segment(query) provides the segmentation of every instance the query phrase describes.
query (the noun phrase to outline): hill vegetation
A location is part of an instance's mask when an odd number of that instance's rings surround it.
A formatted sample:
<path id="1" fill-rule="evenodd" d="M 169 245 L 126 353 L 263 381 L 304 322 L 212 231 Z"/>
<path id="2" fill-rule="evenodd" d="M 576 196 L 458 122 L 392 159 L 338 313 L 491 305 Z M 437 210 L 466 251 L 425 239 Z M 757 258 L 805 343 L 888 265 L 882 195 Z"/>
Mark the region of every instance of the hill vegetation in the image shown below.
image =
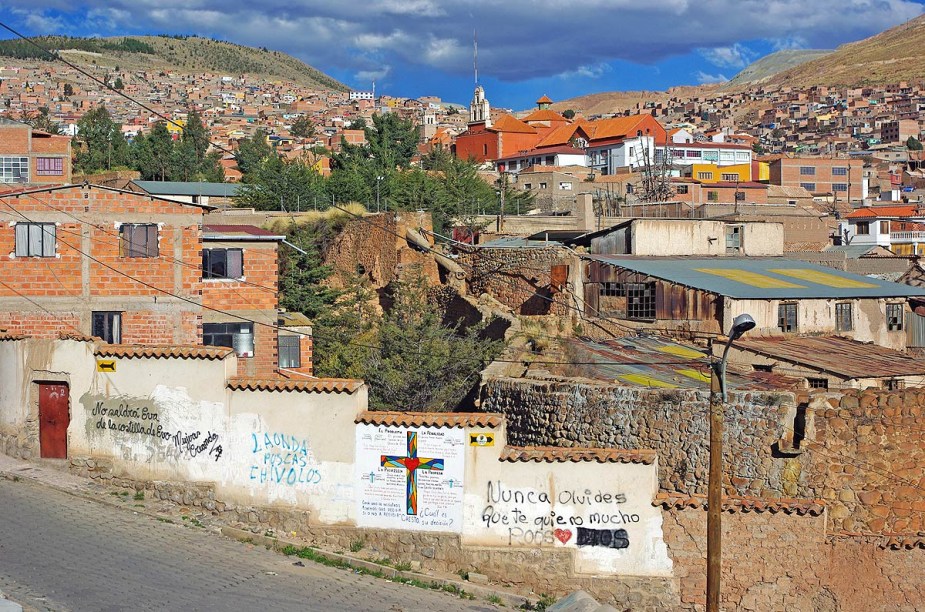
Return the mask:
<path id="1" fill-rule="evenodd" d="M 821 58 L 834 52 L 829 50 L 794 49 L 792 50 L 782 50 L 763 57 L 752 63 L 723 85 L 721 89 L 726 90 L 736 90 L 764 82 L 779 73 L 796 67 L 807 62 Z"/>
<path id="2" fill-rule="evenodd" d="M 922 66 L 925 55 L 925 14 L 870 38 L 840 46 L 830 54 L 779 73 L 767 81 L 766 86 L 780 86 L 805 87 L 817 85 L 844 86 L 882 85 L 904 81 L 918 82 L 925 77 Z"/>
<path id="3" fill-rule="evenodd" d="M 34 41 L 43 47 L 54 51 L 76 63 L 86 62 L 88 53 L 92 57 L 91 61 L 102 66 L 118 66 L 124 70 L 173 70 L 183 72 L 209 72 L 234 75 L 245 74 L 271 79 L 284 79 L 306 86 L 338 91 L 348 91 L 347 86 L 318 70 L 287 54 L 263 48 L 255 48 L 217 40 L 188 36 L 159 36 L 100 38 L 82 38 L 62 36 L 35 36 Z M 48 55 L 29 43 L 16 39 L 0 40 L 0 56 L 29 60 L 53 61 Z"/>

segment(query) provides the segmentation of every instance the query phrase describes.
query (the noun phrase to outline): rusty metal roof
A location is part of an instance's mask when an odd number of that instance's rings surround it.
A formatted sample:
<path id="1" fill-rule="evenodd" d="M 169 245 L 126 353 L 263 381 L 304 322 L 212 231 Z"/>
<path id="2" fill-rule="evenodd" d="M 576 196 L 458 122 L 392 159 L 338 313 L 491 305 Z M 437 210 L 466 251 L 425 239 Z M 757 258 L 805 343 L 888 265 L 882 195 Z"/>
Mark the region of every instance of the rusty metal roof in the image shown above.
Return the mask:
<path id="1" fill-rule="evenodd" d="M 94 355 L 108 357 L 141 358 L 160 358 L 207 359 L 211 360 L 224 358 L 233 353 L 233 349 L 225 347 L 217 347 L 193 345 L 125 345 L 105 344 L 96 348 Z"/>
<path id="2" fill-rule="evenodd" d="M 235 390 L 264 391 L 283 391 L 337 393 L 354 393 L 364 384 L 362 380 L 326 378 L 310 379 L 262 378 L 233 378 L 228 381 L 226 386 L 230 389 Z"/>
<path id="3" fill-rule="evenodd" d="M 848 378 L 883 378 L 912 375 L 925 375 L 925 360 L 916 359 L 898 351 L 870 343 L 864 343 L 838 336 L 745 338 L 735 342 L 735 347 L 744 350 Z"/>
<path id="4" fill-rule="evenodd" d="M 630 386 L 671 389 L 680 388 L 709 390 L 710 380 L 709 360 L 704 349 L 685 345 L 659 336 L 627 336 L 603 341 L 587 339 L 572 339 L 564 341 L 574 358 L 569 360 L 581 363 L 560 372 L 554 368 L 543 367 L 557 374 L 573 376 L 577 367 L 580 376 Z M 730 389 L 765 391 L 792 389 L 801 384 L 800 380 L 772 373 L 737 373 L 731 367 L 726 378 Z"/>
<path id="5" fill-rule="evenodd" d="M 365 411 L 356 418 L 355 423 L 390 426 L 415 427 L 442 427 L 453 428 L 474 427 L 497 428 L 503 423 L 504 418 L 501 414 L 483 413 L 418 413 L 394 411 Z"/>
<path id="6" fill-rule="evenodd" d="M 577 462 L 624 463 L 652 465 L 658 455 L 655 450 L 639 449 L 635 450 L 563 447 L 518 447 L 506 446 L 498 460 L 510 462 Z"/>

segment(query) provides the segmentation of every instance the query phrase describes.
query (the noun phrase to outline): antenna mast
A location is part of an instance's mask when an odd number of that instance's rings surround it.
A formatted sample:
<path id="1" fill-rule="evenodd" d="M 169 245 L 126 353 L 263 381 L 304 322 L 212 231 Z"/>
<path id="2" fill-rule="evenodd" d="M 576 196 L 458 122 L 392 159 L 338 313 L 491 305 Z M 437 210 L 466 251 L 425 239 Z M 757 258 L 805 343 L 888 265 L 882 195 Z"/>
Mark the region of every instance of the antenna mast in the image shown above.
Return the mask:
<path id="1" fill-rule="evenodd" d="M 478 60 L 477 37 L 477 29 L 474 29 L 473 33 L 474 51 L 474 73 L 475 85 L 477 86 L 479 81 L 478 76 Z"/>

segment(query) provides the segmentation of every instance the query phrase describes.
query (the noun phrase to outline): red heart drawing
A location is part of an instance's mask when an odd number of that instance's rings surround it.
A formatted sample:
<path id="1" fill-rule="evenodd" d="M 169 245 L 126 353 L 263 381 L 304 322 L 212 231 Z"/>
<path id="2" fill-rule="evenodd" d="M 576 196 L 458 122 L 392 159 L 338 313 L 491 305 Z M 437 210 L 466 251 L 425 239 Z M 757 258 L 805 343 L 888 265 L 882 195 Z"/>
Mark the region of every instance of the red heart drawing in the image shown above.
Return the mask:
<path id="1" fill-rule="evenodd" d="M 573 534 L 571 530 L 565 529 L 554 529 L 554 535 L 561 543 L 566 544 L 571 538 Z"/>
<path id="2" fill-rule="evenodd" d="M 412 472 L 418 468 L 420 464 L 420 458 L 405 458 L 403 461 L 405 468 Z"/>

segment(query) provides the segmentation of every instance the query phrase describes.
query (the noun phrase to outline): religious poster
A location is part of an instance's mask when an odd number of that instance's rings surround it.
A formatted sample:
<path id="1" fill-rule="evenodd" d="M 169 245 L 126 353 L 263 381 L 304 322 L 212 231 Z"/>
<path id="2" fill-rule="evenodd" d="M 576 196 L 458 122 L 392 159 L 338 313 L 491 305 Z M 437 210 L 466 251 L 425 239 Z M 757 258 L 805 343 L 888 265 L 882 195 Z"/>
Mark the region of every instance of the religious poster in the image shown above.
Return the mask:
<path id="1" fill-rule="evenodd" d="M 359 527 L 391 528 L 422 531 L 462 532 L 465 431 L 459 428 L 435 428 L 431 427 L 409 428 L 361 424 L 356 426 L 356 468 L 358 481 L 357 510 L 357 522 Z"/>

